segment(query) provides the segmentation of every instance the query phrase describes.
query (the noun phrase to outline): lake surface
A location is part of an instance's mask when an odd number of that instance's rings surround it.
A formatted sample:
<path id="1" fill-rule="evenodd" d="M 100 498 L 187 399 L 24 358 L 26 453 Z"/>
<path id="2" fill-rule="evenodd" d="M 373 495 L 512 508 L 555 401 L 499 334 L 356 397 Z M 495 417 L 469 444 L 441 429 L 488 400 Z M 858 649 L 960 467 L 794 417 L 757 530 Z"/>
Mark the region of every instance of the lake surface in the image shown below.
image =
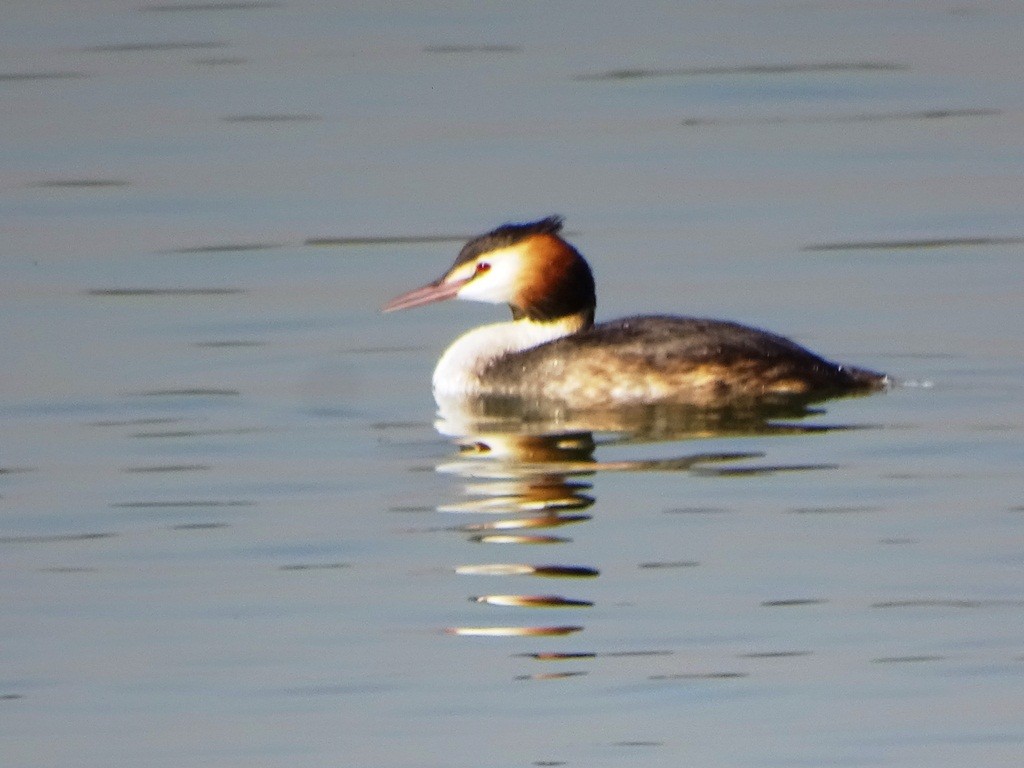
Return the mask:
<path id="1" fill-rule="evenodd" d="M 0 759 L 8 766 L 588 766 L 1018 766 L 1024 749 L 1024 124 L 1024 9 L 1013 3 L 766 2 L 595 4 L 236 2 L 154 2 L 7 3 L 0 28 L 0 323 Z M 459 331 L 504 314 L 494 307 L 453 304 L 382 317 L 384 301 L 441 273 L 466 238 L 502 223 L 558 213 L 597 274 L 600 319 L 641 311 L 726 317 L 781 332 L 835 359 L 889 372 L 899 383 L 890 391 L 759 421 L 651 416 L 644 422 L 564 425 L 558 436 L 512 423 L 476 431 L 436 419 L 428 380 L 437 355 Z"/>

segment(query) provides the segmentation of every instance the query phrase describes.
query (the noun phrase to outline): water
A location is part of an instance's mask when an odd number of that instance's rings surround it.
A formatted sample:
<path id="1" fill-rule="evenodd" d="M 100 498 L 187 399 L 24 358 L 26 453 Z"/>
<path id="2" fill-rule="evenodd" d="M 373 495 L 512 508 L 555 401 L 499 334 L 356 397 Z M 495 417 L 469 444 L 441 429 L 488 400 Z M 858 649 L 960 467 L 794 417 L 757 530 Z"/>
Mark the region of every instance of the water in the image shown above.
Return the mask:
<path id="1" fill-rule="evenodd" d="M 716 3 L 628 5 L 395 4 L 379 9 L 308 3 L 153 4 L 9 3 L 0 34 L 3 373 L 0 377 L 0 731 L 5 765 L 348 765 L 411 766 L 625 765 L 1018 765 L 1024 739 L 1022 404 L 1022 15 L 1017 5 Z M 436 430 L 428 376 L 439 351 L 459 330 L 496 315 L 493 307 L 441 307 L 381 317 L 383 301 L 440 273 L 466 237 L 508 220 L 560 213 L 596 272 L 603 319 L 643 309 L 727 317 L 783 332 L 834 358 L 887 371 L 905 383 L 882 396 L 834 401 L 817 413 L 735 425 L 661 418 L 648 423 L 581 425 L 560 442 L 511 440 L 507 426 L 466 438 L 494 450 L 458 451 L 451 423 Z"/>

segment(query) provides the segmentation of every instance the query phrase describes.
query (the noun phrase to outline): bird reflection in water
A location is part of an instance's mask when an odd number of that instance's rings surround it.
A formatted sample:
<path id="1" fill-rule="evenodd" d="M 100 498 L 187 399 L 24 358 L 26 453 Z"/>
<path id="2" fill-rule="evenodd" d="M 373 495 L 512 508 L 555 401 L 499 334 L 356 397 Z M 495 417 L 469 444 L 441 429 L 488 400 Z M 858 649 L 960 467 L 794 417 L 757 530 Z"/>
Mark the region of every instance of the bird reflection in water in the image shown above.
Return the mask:
<path id="1" fill-rule="evenodd" d="M 438 422 L 439 431 L 456 439 L 460 456 L 439 466 L 437 470 L 469 480 L 465 490 L 470 499 L 438 508 L 443 512 L 499 515 L 498 519 L 458 525 L 457 530 L 469 534 L 469 540 L 480 544 L 563 545 L 573 541 L 567 536 L 550 532 L 591 519 L 584 511 L 594 504 L 594 498 L 586 493 L 592 486 L 582 479 L 593 472 L 595 443 L 590 432 L 533 433 L 501 428 L 497 425 Z M 529 576 L 571 580 L 596 578 L 600 570 L 587 565 L 571 564 L 484 563 L 460 565 L 455 571 L 463 576 Z M 482 594 L 470 598 L 476 603 L 504 608 L 556 608 L 576 610 L 592 606 L 592 602 L 578 597 L 544 593 Z M 577 623 L 547 625 L 459 627 L 448 629 L 452 634 L 475 636 L 552 636 L 573 634 L 584 629 Z"/>
<path id="2" fill-rule="evenodd" d="M 438 465 L 438 471 L 464 479 L 467 499 L 438 507 L 441 512 L 494 516 L 498 519 L 476 520 L 453 528 L 477 544 L 571 545 L 567 527 L 591 520 L 588 510 L 595 504 L 590 478 L 603 472 L 681 471 L 702 474 L 755 474 L 762 471 L 821 469 L 832 465 L 766 466 L 749 463 L 765 456 L 755 452 L 689 452 L 670 457 L 619 461 L 597 461 L 595 451 L 599 447 L 690 441 L 701 438 L 799 434 L 857 428 L 849 425 L 802 424 L 799 419 L 823 413 L 800 401 L 752 409 L 710 410 L 679 406 L 648 406 L 575 414 L 536 403 L 489 398 L 442 404 L 436 429 L 456 442 L 458 455 Z M 596 565 L 560 562 L 560 558 L 544 558 L 548 562 L 491 562 L 464 564 L 455 569 L 459 575 L 502 577 L 508 585 L 516 577 L 528 576 L 562 580 L 565 592 L 505 590 L 469 597 L 475 604 L 502 609 L 558 609 L 557 616 L 578 617 L 580 611 L 595 605 L 580 589 L 584 581 L 600 576 Z M 446 631 L 459 636 L 547 637 L 576 634 L 585 628 L 575 620 L 564 623 L 537 623 L 451 627 Z M 540 660 L 592 658 L 599 655 L 589 651 L 551 652 L 521 655 Z"/>

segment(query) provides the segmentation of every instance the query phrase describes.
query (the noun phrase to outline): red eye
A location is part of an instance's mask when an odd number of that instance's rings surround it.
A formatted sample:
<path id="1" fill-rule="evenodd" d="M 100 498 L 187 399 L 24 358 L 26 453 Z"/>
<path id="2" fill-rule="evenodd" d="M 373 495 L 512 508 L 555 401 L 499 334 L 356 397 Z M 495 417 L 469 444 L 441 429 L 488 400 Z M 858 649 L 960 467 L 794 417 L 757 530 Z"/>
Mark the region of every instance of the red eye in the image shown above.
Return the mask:
<path id="1" fill-rule="evenodd" d="M 477 262 L 476 267 L 475 274 L 479 275 L 479 274 L 487 272 L 492 266 L 487 262 Z"/>

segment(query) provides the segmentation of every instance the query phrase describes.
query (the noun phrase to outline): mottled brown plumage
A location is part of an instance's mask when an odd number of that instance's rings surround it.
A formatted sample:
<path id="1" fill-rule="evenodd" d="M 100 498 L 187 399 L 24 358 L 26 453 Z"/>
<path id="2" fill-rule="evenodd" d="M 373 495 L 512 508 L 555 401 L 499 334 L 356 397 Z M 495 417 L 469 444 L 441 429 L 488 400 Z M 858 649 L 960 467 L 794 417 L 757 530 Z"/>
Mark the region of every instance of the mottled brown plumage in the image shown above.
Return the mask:
<path id="1" fill-rule="evenodd" d="M 558 400 L 584 407 L 604 407 L 619 402 L 654 402 L 677 401 L 710 406 L 736 402 L 789 397 L 824 396 L 876 389 L 883 385 L 884 377 L 871 371 L 834 364 L 783 337 L 731 322 L 670 316 L 626 317 L 591 327 L 587 330 L 495 359 L 481 374 L 481 393 L 507 396 L 512 395 Z"/>

